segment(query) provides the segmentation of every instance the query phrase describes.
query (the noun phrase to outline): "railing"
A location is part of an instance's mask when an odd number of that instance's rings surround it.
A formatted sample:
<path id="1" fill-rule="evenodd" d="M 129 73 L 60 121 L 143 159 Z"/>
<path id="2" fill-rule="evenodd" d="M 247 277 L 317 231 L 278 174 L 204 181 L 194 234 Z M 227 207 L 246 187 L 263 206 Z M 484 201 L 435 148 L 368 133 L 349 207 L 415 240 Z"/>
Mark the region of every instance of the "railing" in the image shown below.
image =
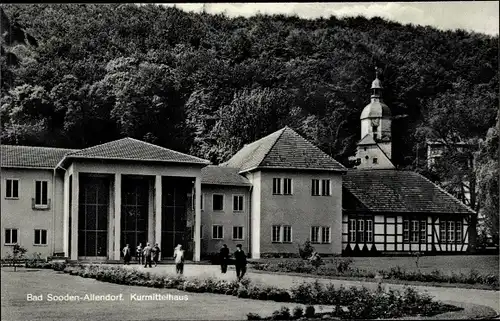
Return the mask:
<path id="1" fill-rule="evenodd" d="M 36 204 L 35 202 L 35 198 L 32 198 L 32 209 L 35 210 L 49 210 L 51 207 L 51 201 L 50 197 L 47 201 L 47 204 Z"/>

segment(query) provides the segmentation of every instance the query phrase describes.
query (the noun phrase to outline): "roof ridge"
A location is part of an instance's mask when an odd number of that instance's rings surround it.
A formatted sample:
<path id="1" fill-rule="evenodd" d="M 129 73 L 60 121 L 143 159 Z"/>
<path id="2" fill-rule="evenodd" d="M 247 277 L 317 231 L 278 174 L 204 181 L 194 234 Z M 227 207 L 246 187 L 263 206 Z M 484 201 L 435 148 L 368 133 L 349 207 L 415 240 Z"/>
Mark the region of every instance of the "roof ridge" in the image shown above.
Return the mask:
<path id="1" fill-rule="evenodd" d="M 277 136 L 274 142 L 273 143 L 262 157 L 258 163 L 257 163 L 256 167 L 260 166 L 261 164 L 270 152 L 274 147 L 281 137 L 285 131 L 286 129 L 286 127 L 283 128 L 278 131 L 282 131 Z M 273 132 L 273 133 L 267 136 L 265 137 L 267 137 L 277 132 Z"/>
<path id="2" fill-rule="evenodd" d="M 89 149 L 101 146 L 109 143 L 114 142 L 125 140 L 131 137 L 125 137 L 123 138 L 122 138 L 108 142 L 103 143 L 96 145 L 91 146 L 75 151 L 76 152 L 84 151 Z M 75 153 L 71 153 L 69 154 L 73 154 Z"/>
<path id="3" fill-rule="evenodd" d="M 206 161 L 206 160 L 201 158 L 183 153 L 182 153 L 178 151 L 161 146 L 157 145 L 147 142 L 130 137 L 123 138 L 132 140 L 149 145 L 153 147 L 159 148 L 173 152 L 179 154 L 183 155 L 187 155 L 193 158 L 195 158 L 202 161 Z"/>
<path id="4" fill-rule="evenodd" d="M 477 214 L 477 212 L 460 201 L 454 196 L 445 190 L 437 184 L 431 181 L 431 180 L 424 176 L 412 170 L 408 171 L 409 172 L 410 172 L 421 177 L 426 180 L 430 183 L 437 187 L 437 188 L 452 198 L 454 202 L 458 204 L 469 211 L 475 214 Z"/>
<path id="5" fill-rule="evenodd" d="M 15 145 L 5 144 L 1 144 L 2 148 L 3 146 L 8 147 L 14 147 L 31 148 L 49 149 L 66 150 L 78 151 L 78 149 L 66 148 L 54 147 L 42 146 L 38 146 L 20 145 Z"/>
<path id="6" fill-rule="evenodd" d="M 306 138 L 299 134 L 295 131 L 292 129 L 291 128 L 292 133 L 293 133 L 303 139 L 312 147 L 316 149 L 322 153 L 329 158 L 330 158 L 339 165 L 345 169 L 347 168 L 324 151 Z"/>

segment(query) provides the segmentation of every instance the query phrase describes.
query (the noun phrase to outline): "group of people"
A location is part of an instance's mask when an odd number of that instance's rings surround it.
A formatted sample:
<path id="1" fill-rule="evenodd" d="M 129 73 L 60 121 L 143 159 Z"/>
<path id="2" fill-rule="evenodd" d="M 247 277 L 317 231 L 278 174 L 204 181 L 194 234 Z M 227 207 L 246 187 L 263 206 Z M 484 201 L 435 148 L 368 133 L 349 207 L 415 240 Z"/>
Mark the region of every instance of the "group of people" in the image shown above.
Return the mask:
<path id="1" fill-rule="evenodd" d="M 236 251 L 233 253 L 237 279 L 239 280 L 242 279 L 246 272 L 247 258 L 245 253 L 242 249 L 242 245 L 238 244 L 236 247 Z M 227 267 L 229 263 L 230 259 L 230 254 L 229 249 L 226 244 L 224 244 L 220 251 L 220 257 L 221 273 L 227 273 Z"/>
<path id="2" fill-rule="evenodd" d="M 136 259 L 141 265 L 144 264 L 144 267 L 152 267 L 152 262 L 157 266 L 159 260 L 159 256 L 161 251 L 157 243 L 152 247 L 148 242 L 144 248 L 141 242 L 136 249 Z M 132 257 L 131 249 L 128 243 L 123 249 L 124 259 L 124 264 L 129 265 Z"/>
<path id="3" fill-rule="evenodd" d="M 161 251 L 157 243 L 152 248 L 148 242 L 144 248 L 141 242 L 136 249 L 136 258 L 141 266 L 143 263 L 145 268 L 152 267 L 152 262 L 157 266 L 159 259 L 159 255 Z M 238 244 L 234 253 L 233 253 L 237 279 L 242 279 L 246 272 L 247 258 L 245 253 L 242 249 L 242 245 Z M 184 250 L 182 249 L 182 245 L 178 244 L 174 250 L 174 254 L 173 256 L 176 268 L 176 274 L 183 274 L 184 268 Z M 220 258 L 221 272 L 226 274 L 230 259 L 230 251 L 226 244 L 224 244 L 220 251 Z M 130 247 L 128 243 L 123 250 L 124 258 L 124 262 L 126 265 L 130 263 L 132 255 Z"/>

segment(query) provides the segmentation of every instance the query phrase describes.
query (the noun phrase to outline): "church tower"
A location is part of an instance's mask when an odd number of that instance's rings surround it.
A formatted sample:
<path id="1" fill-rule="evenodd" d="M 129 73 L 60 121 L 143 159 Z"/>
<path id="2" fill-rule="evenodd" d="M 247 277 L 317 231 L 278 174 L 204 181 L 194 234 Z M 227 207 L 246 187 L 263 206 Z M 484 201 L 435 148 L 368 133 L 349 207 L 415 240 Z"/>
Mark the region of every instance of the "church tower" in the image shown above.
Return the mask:
<path id="1" fill-rule="evenodd" d="M 382 95 L 383 88 L 382 83 L 378 77 L 378 72 L 376 69 L 376 76 L 371 86 L 371 101 L 363 110 L 360 117 L 361 125 L 361 139 L 358 144 L 356 156 L 350 159 L 355 160 L 356 168 L 363 169 L 386 169 L 395 168 L 391 161 L 392 153 L 391 128 L 391 112 L 389 107 L 383 102 Z"/>

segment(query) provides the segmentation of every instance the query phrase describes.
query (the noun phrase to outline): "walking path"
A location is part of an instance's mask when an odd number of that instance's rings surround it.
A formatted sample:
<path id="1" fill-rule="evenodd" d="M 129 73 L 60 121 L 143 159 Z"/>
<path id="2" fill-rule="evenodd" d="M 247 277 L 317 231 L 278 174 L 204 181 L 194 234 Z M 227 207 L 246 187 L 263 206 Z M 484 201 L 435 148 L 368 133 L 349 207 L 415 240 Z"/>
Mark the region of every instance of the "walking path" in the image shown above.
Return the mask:
<path id="1" fill-rule="evenodd" d="M 426 292 L 437 300 L 441 301 L 456 302 L 487 306 L 500 313 L 500 291 L 495 291 L 475 289 L 452 288 L 425 286 L 418 286 L 412 285 L 418 292 Z M 311 282 L 316 279 L 323 284 L 334 284 L 338 286 L 350 287 L 354 286 L 358 287 L 365 286 L 366 288 L 375 290 L 379 284 L 372 282 L 344 280 L 327 279 L 311 276 L 312 277 L 258 272 L 247 272 L 246 276 L 253 282 L 283 288 L 290 288 L 294 285 L 307 281 Z M 213 265 L 196 265 L 186 264 L 184 270 L 184 275 L 188 277 L 212 277 L 229 280 L 236 279 L 234 267 L 229 267 L 227 274 L 220 273 L 220 267 Z M 161 265 L 157 267 L 149 268 L 145 269 L 144 267 L 136 265 L 130 265 L 125 267 L 133 268 L 159 274 L 175 274 L 175 265 Z M 408 285 L 398 284 L 383 284 L 386 289 L 402 290 Z"/>

